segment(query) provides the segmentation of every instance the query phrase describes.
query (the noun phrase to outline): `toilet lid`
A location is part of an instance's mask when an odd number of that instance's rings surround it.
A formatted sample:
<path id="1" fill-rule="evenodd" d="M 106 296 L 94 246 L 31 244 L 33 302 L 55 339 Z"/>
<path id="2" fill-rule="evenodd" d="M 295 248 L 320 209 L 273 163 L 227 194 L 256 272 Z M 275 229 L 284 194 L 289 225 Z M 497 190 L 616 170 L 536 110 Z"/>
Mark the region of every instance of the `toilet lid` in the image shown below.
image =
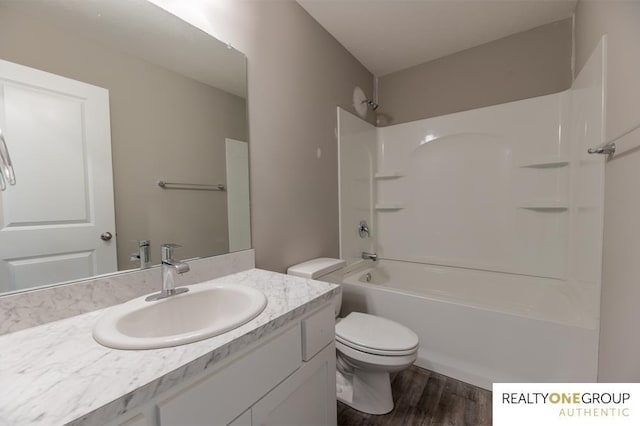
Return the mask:
<path id="1" fill-rule="evenodd" d="M 362 313 L 352 312 L 336 324 L 335 330 L 336 336 L 336 340 L 351 347 L 368 352 L 382 354 L 397 355 L 415 350 L 418 345 L 418 337 L 413 331 L 401 324 L 381 317 Z"/>

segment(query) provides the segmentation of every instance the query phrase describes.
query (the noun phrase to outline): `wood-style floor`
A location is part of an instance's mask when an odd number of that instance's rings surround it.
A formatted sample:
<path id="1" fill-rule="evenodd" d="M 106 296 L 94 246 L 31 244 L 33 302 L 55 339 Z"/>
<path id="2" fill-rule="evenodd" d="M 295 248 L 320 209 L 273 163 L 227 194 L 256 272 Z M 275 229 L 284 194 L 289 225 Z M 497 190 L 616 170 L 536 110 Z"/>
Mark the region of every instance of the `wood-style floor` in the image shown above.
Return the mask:
<path id="1" fill-rule="evenodd" d="M 392 388 L 395 408 L 391 413 L 379 416 L 362 413 L 338 402 L 338 425 L 344 426 L 369 425 L 387 425 L 391 426 L 402 425 L 412 426 L 447 425 L 489 426 L 492 422 L 492 409 L 491 392 L 431 371 L 413 366 L 399 373 L 392 381 Z"/>

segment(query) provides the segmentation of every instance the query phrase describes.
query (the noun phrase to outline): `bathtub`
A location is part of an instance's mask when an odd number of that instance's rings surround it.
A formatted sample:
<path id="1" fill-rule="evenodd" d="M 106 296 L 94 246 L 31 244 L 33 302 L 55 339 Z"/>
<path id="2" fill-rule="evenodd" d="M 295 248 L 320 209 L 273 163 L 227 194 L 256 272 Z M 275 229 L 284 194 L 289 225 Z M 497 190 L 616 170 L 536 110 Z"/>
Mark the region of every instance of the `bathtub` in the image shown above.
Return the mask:
<path id="1" fill-rule="evenodd" d="M 328 276 L 327 280 L 343 285 L 342 316 L 354 311 L 373 313 L 396 321 L 413 329 L 421 339 L 417 365 L 490 390 L 493 382 L 596 382 L 598 338 L 597 318 L 588 317 L 573 298 L 565 281 L 452 267 L 446 267 L 399 261 L 381 260 L 377 262 L 364 262 Z"/>

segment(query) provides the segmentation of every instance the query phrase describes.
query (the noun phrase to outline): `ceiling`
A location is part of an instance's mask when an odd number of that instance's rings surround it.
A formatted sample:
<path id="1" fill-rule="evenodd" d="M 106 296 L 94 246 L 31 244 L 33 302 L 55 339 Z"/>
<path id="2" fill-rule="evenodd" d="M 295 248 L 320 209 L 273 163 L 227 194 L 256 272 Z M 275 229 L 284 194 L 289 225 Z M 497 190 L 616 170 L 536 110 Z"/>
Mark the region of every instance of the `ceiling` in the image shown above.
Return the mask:
<path id="1" fill-rule="evenodd" d="M 500 38 L 572 16 L 578 0 L 296 0 L 300 5 L 366 67 L 375 75 L 381 76 L 495 40 Z"/>

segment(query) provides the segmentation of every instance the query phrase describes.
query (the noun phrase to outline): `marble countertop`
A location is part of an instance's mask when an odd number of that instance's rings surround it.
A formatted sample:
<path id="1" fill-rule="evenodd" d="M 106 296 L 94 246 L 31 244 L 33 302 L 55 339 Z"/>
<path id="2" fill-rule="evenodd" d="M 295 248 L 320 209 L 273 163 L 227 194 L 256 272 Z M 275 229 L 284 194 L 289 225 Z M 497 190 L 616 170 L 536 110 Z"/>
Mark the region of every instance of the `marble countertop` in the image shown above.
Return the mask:
<path id="1" fill-rule="evenodd" d="M 0 425 L 102 424 L 131 409 L 144 403 L 182 381 L 195 376 L 213 364 L 242 349 L 278 328 L 327 302 L 341 290 L 336 285 L 255 269 L 208 281 L 213 282 L 240 284 L 259 289 L 267 296 L 268 304 L 264 311 L 252 321 L 227 333 L 194 343 L 170 348 L 137 351 L 117 350 L 101 346 L 92 337 L 92 329 L 103 309 L 5 335 L 0 337 Z"/>

